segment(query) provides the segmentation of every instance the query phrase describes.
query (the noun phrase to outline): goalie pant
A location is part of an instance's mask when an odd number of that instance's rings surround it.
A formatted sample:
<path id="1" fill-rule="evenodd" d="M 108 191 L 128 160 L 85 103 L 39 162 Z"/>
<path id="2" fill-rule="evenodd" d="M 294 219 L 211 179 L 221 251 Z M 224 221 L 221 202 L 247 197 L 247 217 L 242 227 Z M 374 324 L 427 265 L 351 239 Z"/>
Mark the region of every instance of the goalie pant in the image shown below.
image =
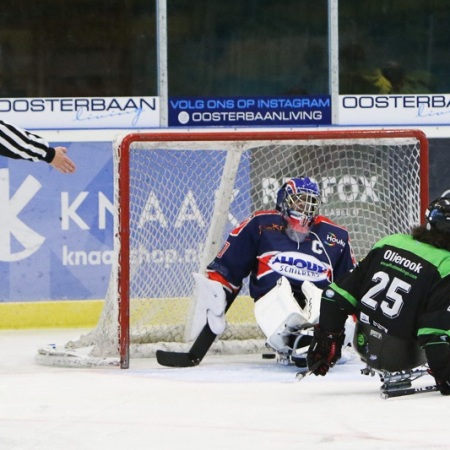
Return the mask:
<path id="1" fill-rule="evenodd" d="M 302 304 L 304 297 L 301 287 L 305 280 L 309 280 L 323 290 L 332 280 L 341 276 L 354 267 L 355 262 L 347 230 L 339 226 L 324 216 L 316 217 L 310 229 L 309 235 L 301 244 L 289 238 L 285 231 L 285 222 L 280 213 L 274 210 L 256 212 L 231 232 L 224 246 L 207 268 L 208 276 L 222 283 L 228 290 L 227 300 L 232 301 L 242 287 L 243 280 L 249 275 L 250 296 L 257 300 L 275 287 L 279 279 L 284 276 L 289 280 L 295 298 Z"/>

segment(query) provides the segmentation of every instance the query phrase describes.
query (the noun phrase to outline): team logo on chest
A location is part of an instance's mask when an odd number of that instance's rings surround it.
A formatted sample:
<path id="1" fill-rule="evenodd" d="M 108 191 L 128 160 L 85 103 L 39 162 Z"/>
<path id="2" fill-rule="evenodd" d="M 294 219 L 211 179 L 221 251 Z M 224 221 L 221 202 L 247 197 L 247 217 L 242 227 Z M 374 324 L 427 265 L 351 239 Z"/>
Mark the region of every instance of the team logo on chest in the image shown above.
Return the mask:
<path id="1" fill-rule="evenodd" d="M 304 281 L 306 280 L 314 282 L 326 280 L 330 269 L 329 265 L 323 262 L 311 255 L 295 252 L 279 252 L 269 260 L 268 265 L 272 270 L 289 278 Z"/>

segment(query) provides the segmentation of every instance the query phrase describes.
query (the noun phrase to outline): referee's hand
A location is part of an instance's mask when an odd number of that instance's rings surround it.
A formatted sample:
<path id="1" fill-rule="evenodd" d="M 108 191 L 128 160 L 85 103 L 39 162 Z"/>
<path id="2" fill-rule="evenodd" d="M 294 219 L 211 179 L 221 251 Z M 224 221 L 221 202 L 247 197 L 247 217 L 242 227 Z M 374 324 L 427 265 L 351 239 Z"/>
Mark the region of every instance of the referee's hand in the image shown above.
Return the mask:
<path id="1" fill-rule="evenodd" d="M 50 165 L 60 172 L 64 174 L 70 173 L 74 173 L 76 169 L 74 162 L 67 156 L 67 148 L 60 146 L 55 148 L 55 158 L 51 161 Z"/>

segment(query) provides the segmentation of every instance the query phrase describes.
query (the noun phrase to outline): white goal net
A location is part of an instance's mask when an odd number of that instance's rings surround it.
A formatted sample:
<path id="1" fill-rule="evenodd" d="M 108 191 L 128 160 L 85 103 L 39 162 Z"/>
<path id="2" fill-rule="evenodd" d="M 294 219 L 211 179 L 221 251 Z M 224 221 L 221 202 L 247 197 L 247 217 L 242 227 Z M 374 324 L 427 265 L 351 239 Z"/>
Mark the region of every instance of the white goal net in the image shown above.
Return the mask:
<path id="1" fill-rule="evenodd" d="M 379 238 L 394 232 L 409 232 L 412 225 L 420 223 L 427 204 L 428 175 L 426 138 L 421 132 L 413 130 L 367 131 L 275 132 L 254 130 L 242 132 L 160 132 L 128 135 L 114 149 L 115 173 L 115 253 L 117 257 L 99 324 L 92 332 L 60 348 L 39 350 L 39 362 L 62 365 L 116 364 L 120 358 L 122 367 L 128 367 L 128 357 L 154 356 L 156 349 L 184 351 L 191 345 L 184 340 L 190 322 L 191 298 L 194 286 L 193 272 L 202 272 L 220 249 L 230 231 L 257 209 L 274 209 L 277 192 L 286 178 L 307 175 L 319 184 L 323 201 L 321 214 L 348 228 L 353 248 L 358 259 L 364 255 Z M 227 314 L 227 328 L 214 345 L 211 352 L 247 352 L 262 351 L 264 347 L 263 337 L 253 318 L 253 304 L 245 287 Z"/>

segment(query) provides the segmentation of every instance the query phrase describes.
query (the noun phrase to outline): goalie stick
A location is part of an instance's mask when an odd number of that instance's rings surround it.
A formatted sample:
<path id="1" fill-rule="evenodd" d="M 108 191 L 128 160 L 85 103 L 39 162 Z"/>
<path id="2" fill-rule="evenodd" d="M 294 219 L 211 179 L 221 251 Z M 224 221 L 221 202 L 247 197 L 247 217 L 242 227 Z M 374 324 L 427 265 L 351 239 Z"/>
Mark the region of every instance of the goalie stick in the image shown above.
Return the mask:
<path id="1" fill-rule="evenodd" d="M 217 337 L 217 334 L 212 331 L 207 318 L 206 323 L 195 340 L 188 352 L 179 352 L 159 350 L 156 351 L 156 358 L 158 363 L 163 366 L 180 368 L 187 367 L 193 367 L 199 365 Z M 225 305 L 224 311 L 226 314 L 232 303 L 232 301 L 227 301 Z"/>
<path id="2" fill-rule="evenodd" d="M 156 351 L 156 356 L 157 362 L 161 365 L 169 367 L 176 367 L 180 368 L 187 367 L 193 367 L 199 365 L 213 343 L 217 335 L 213 333 L 207 323 L 204 327 L 188 352 L 175 352 L 159 350 Z"/>

